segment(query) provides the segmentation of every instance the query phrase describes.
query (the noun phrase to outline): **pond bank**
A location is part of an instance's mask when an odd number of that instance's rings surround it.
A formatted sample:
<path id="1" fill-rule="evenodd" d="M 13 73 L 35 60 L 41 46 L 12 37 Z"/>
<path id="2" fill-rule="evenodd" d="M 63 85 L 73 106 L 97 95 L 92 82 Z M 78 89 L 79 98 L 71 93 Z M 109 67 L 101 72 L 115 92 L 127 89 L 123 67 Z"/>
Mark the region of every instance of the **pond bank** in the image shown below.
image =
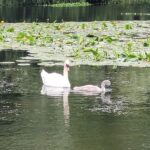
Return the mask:
<path id="1" fill-rule="evenodd" d="M 72 61 L 72 65 L 88 64 L 89 65 L 103 65 L 126 66 L 150 67 L 150 21 L 97 21 L 93 22 L 74 22 L 52 23 L 5 23 L 1 22 L 0 27 L 0 50 L 8 49 L 19 50 L 26 50 L 30 53 L 29 56 L 22 58 L 25 60 L 39 60 L 38 64 L 46 66 L 62 64 L 65 59 L 68 58 Z M 55 64 L 53 63 L 55 60 Z"/>

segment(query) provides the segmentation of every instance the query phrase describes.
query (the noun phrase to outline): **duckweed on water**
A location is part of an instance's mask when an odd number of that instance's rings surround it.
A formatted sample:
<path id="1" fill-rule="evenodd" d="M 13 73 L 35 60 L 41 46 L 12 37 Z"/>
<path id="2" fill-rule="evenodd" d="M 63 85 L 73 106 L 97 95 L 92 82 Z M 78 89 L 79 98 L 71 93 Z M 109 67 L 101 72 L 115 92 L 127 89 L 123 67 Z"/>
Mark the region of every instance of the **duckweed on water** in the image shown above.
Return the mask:
<path id="1" fill-rule="evenodd" d="M 63 60 L 70 56 L 73 61 L 77 62 L 81 60 L 86 63 L 92 62 L 90 63 L 96 62 L 96 64 L 109 61 L 113 63 L 116 62 L 119 64 L 121 62 L 131 62 L 136 61 L 137 63 L 142 62 L 150 62 L 150 30 L 147 28 L 150 28 L 150 21 L 140 21 L 140 27 L 139 25 L 139 21 L 135 21 L 129 22 L 130 21 L 108 22 L 94 22 L 79 22 L 47 23 L 14 23 L 16 24 L 8 23 L 0 23 L 0 43 L 1 41 L 0 49 L 8 48 L 23 49 L 28 49 L 31 53 L 31 58 L 38 59 L 42 61 L 53 59 L 59 59 Z"/>

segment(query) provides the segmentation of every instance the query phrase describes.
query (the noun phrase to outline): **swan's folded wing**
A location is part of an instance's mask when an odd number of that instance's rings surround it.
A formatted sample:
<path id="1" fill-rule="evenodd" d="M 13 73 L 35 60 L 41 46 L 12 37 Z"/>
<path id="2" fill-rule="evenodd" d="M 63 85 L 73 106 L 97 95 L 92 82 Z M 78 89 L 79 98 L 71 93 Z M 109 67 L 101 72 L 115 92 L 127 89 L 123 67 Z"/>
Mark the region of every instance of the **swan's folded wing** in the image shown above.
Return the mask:
<path id="1" fill-rule="evenodd" d="M 67 78 L 66 79 L 63 75 L 56 73 L 48 73 L 44 70 L 42 70 L 41 75 L 42 80 L 44 85 L 48 86 L 59 87 L 70 87 L 70 84 Z"/>

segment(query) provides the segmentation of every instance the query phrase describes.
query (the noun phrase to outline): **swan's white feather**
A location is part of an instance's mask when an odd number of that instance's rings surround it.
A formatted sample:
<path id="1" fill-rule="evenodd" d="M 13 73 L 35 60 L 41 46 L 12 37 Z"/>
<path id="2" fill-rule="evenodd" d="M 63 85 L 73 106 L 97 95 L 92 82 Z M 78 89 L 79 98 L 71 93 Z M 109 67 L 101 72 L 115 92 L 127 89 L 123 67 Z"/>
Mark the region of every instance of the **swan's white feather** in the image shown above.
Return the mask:
<path id="1" fill-rule="evenodd" d="M 53 72 L 55 73 L 48 73 L 43 69 L 41 73 L 41 77 L 44 85 L 48 86 L 57 87 L 70 87 L 70 83 L 67 77 L 64 76 L 60 74 Z"/>

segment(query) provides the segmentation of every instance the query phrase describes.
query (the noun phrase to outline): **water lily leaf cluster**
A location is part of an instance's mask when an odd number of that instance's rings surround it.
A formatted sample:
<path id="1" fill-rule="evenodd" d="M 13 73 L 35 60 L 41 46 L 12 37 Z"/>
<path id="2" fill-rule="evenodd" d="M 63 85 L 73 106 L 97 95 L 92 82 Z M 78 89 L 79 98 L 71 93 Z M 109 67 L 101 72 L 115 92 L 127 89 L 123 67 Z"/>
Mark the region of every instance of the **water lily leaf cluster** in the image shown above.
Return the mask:
<path id="1" fill-rule="evenodd" d="M 64 59 L 69 56 L 72 60 L 77 61 L 81 60 L 85 62 L 119 62 L 140 62 L 138 61 L 149 62 L 150 60 L 150 22 L 148 21 L 104 21 L 100 22 L 96 21 L 94 22 L 81 22 L 45 23 L 3 23 L 5 22 L 0 23 L 0 42 L 1 44 L 0 49 L 3 49 L 7 47 L 22 49 L 26 49 L 30 51 L 32 58 L 40 59 L 41 61 L 45 61 L 51 59 Z"/>

